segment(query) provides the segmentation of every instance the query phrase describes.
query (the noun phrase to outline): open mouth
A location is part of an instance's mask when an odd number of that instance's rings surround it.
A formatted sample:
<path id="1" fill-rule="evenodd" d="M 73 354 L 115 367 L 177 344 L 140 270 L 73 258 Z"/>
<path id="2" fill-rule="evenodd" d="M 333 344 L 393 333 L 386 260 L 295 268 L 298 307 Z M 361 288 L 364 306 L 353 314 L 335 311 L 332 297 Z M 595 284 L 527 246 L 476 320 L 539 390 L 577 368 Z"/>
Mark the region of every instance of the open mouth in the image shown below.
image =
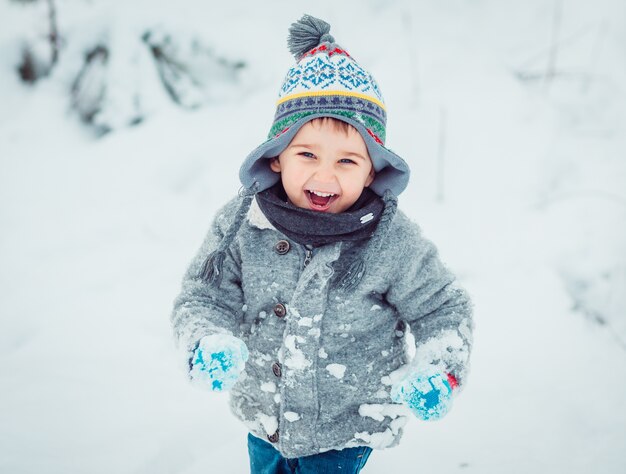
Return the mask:
<path id="1" fill-rule="evenodd" d="M 312 210 L 321 211 L 327 211 L 332 203 L 340 196 L 332 193 L 327 193 L 318 191 L 310 190 L 305 190 L 305 193 L 308 199 L 310 206 Z"/>

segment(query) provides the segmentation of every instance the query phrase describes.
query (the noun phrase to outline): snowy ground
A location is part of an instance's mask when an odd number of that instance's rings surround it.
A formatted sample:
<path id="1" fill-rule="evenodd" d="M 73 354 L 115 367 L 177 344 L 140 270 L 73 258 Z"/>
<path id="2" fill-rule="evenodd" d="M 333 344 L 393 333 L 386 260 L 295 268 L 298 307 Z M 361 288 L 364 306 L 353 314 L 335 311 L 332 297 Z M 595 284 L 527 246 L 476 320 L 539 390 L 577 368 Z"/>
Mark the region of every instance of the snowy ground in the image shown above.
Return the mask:
<path id="1" fill-rule="evenodd" d="M 452 413 L 438 424 L 409 423 L 399 448 L 374 452 L 363 472 L 620 473 L 626 469 L 626 221 L 626 4 L 620 0 L 506 1 L 324 1 L 305 7 L 285 1 L 215 3 L 192 0 L 170 3 L 109 1 L 105 5 L 66 0 L 59 2 L 59 22 L 68 42 L 54 75 L 31 88 L 20 84 L 14 72 L 21 40 L 45 24 L 37 7 L 0 4 L 0 473 L 246 473 L 245 428 L 228 412 L 225 395 L 206 394 L 188 385 L 178 368 L 167 317 L 186 265 L 200 243 L 213 212 L 238 190 L 237 170 L 245 155 L 263 140 L 271 120 L 275 95 L 291 60 L 285 46 L 287 26 L 305 12 L 327 19 L 337 40 L 377 76 L 390 110 L 388 144 L 408 161 L 413 171 L 412 182 L 399 204 L 440 247 L 441 254 L 473 296 L 476 306 L 476 331 L 471 380 Z M 221 84 L 219 99 L 191 113 L 169 102 L 146 56 L 134 63 L 118 61 L 109 79 L 121 117 L 132 88 L 143 92 L 146 121 L 96 139 L 71 111 L 68 92 L 86 46 L 107 35 L 119 57 L 140 48 L 136 35 L 157 23 L 176 34 L 197 34 L 219 54 L 247 63 L 236 86 Z M 554 79 L 538 79 L 548 68 L 555 7 L 561 5 Z M 438 156 L 444 156 L 443 187 L 439 186 Z"/>

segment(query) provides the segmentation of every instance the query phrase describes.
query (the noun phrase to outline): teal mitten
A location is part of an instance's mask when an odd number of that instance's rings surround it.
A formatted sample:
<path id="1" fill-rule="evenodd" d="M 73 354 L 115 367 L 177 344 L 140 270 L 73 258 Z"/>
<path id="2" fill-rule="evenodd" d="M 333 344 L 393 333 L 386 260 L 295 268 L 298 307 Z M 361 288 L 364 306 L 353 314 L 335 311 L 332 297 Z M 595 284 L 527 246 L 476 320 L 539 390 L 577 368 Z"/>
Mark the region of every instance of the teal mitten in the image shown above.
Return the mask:
<path id="1" fill-rule="evenodd" d="M 411 372 L 392 387 L 391 393 L 391 397 L 394 402 L 405 404 L 420 420 L 431 421 L 438 420 L 447 414 L 452 405 L 453 392 L 453 388 L 457 386 L 456 379 L 451 374 L 416 372 Z"/>
<path id="2" fill-rule="evenodd" d="M 240 339 L 230 335 L 222 334 L 215 334 L 204 337 L 200 340 L 189 361 L 190 375 L 193 380 L 207 386 L 213 391 L 225 391 L 230 389 L 236 382 L 240 374 L 244 370 L 249 354 L 246 344 Z"/>

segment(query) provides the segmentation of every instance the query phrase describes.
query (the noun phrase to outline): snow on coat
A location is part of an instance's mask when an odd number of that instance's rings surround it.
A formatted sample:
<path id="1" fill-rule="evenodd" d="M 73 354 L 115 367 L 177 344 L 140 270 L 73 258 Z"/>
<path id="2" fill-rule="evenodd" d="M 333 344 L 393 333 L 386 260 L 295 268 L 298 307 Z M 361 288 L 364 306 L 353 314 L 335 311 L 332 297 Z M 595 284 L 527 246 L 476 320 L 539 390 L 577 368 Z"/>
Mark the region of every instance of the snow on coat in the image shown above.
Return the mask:
<path id="1" fill-rule="evenodd" d="M 334 283 L 334 277 L 347 268 L 356 254 L 366 249 L 366 242 L 339 242 L 314 249 L 312 260 L 305 266 L 306 248 L 289 239 L 272 226 L 254 201 L 229 250 L 223 266 L 223 278 L 219 289 L 207 284 L 197 276 L 207 255 L 215 248 L 231 222 L 240 201 L 235 198 L 219 211 L 204 242 L 185 275 L 180 295 L 175 299 L 172 322 L 175 335 L 186 356 L 203 336 L 222 333 L 233 335 L 245 341 L 251 354 L 244 372 L 231 391 L 230 405 L 233 412 L 255 436 L 271 441 L 284 457 L 294 458 L 347 447 L 364 446 L 380 449 L 395 446 L 402 436 L 402 428 L 410 415 L 404 407 L 391 401 L 390 394 L 393 372 L 411 365 L 429 365 L 454 374 L 462 387 L 466 374 L 471 343 L 471 304 L 465 291 L 454 282 L 454 275 L 441 263 L 435 246 L 421 235 L 420 228 L 398 209 L 386 239 L 377 255 L 366 255 L 367 272 L 355 290 L 347 292 Z M 405 331 L 410 331 L 416 343 L 416 358 L 411 362 L 405 346 Z"/>

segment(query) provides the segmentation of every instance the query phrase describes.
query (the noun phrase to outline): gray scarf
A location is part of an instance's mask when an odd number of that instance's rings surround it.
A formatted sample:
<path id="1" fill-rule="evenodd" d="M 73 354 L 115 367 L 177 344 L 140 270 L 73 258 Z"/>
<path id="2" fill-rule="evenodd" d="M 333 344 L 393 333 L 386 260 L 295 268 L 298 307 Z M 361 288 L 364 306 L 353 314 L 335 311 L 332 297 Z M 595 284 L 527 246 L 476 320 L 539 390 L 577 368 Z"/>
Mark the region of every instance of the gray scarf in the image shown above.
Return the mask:
<path id="1" fill-rule="evenodd" d="M 341 213 L 329 213 L 300 208 L 288 202 L 283 185 L 279 182 L 274 186 L 256 194 L 257 203 L 264 214 L 274 227 L 291 239 L 300 244 L 318 246 L 340 241 L 356 241 L 370 238 L 375 231 L 385 206 L 383 200 L 368 188 L 364 188 L 362 194 L 350 208 Z"/>

